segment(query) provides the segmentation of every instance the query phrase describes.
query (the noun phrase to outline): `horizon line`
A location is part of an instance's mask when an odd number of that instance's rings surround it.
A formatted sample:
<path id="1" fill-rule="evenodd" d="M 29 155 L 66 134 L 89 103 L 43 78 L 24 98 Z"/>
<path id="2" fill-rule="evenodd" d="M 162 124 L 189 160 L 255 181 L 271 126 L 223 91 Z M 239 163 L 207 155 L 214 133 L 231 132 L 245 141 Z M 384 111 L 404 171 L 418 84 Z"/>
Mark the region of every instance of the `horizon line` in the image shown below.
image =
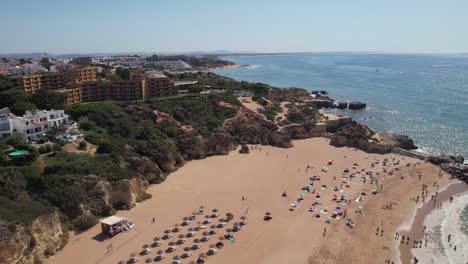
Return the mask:
<path id="1" fill-rule="evenodd" d="M 326 53 L 344 53 L 367 54 L 403 54 L 426 55 L 435 54 L 433 55 L 442 54 L 468 54 L 468 51 L 432 51 L 434 52 L 426 51 L 417 52 L 411 51 L 276 51 L 272 52 L 252 51 L 243 51 L 215 50 L 213 51 L 181 51 L 177 52 L 173 51 L 149 52 L 144 51 L 124 52 L 75 52 L 59 53 L 37 52 L 27 52 L 5 53 L 0 53 L 0 57 L 4 56 L 27 55 L 41 55 L 64 56 L 69 55 L 78 56 L 76 55 L 85 56 L 98 56 L 107 55 L 111 56 L 118 55 L 138 55 L 140 56 L 144 54 L 159 55 L 219 55 L 260 55 L 265 54 L 270 55 L 280 54 L 278 55 L 295 54 L 303 54 Z"/>

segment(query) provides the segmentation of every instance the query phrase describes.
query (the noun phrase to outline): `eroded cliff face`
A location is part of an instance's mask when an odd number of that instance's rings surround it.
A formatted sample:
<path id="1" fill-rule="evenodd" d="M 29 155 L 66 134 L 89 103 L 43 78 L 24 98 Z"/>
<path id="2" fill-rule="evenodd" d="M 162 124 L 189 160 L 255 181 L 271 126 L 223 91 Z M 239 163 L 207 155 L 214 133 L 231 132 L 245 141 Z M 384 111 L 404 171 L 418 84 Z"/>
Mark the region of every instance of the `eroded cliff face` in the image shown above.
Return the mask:
<path id="1" fill-rule="evenodd" d="M 236 148 L 237 144 L 235 140 L 228 132 L 223 129 L 219 129 L 218 133 L 214 133 L 208 138 L 200 136 L 193 136 L 183 144 L 181 144 L 181 148 L 183 152 L 184 157 L 188 160 L 197 159 L 201 159 L 209 156 L 218 155 L 227 155 L 228 153 Z"/>
<path id="2" fill-rule="evenodd" d="M 94 199 L 96 208 L 92 208 L 91 211 L 96 215 L 112 215 L 114 212 L 114 207 L 118 207 L 118 209 L 128 209 L 134 207 L 136 203 L 151 197 L 146 191 L 149 185 L 148 180 L 142 177 L 135 177 L 131 179 L 125 179 L 110 183 L 109 181 L 101 180 L 97 182 L 95 187 L 89 195 Z"/>
<path id="3" fill-rule="evenodd" d="M 12 225 L 4 223 L 0 223 L 0 263 L 19 263 L 23 264 L 36 263 L 53 254 L 63 246 L 67 239 L 67 235 L 62 228 L 58 213 L 54 212 L 49 214 L 42 215 L 37 218 L 30 224 Z"/>

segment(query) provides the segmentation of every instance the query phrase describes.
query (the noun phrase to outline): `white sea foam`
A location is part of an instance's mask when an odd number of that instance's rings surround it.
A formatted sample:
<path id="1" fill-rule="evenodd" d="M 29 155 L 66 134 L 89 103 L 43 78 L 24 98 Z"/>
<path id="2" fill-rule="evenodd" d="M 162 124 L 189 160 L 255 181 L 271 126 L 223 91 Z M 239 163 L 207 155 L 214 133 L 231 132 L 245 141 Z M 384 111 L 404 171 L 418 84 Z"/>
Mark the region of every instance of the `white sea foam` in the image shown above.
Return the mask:
<path id="1" fill-rule="evenodd" d="M 253 64 L 255 65 L 249 65 L 244 68 L 251 69 L 255 69 L 260 67 L 264 65 L 257 64 Z"/>
<path id="2" fill-rule="evenodd" d="M 464 233 L 461 230 L 462 225 L 460 217 L 461 214 L 468 203 L 468 192 L 456 196 L 453 203 L 445 203 L 443 210 L 435 210 L 428 215 L 424 221 L 424 224 L 427 228 L 429 236 L 427 247 L 412 249 L 413 254 L 417 256 L 421 263 L 430 263 L 437 264 L 441 263 L 454 264 L 462 264 L 468 262 L 468 236 Z M 451 234 L 451 239 L 450 244 L 448 241 L 448 234 Z M 454 250 L 454 246 L 457 246 L 457 251 Z"/>
<path id="3" fill-rule="evenodd" d="M 431 148 L 423 146 L 418 146 L 418 149 L 414 150 L 414 151 L 422 154 L 429 155 L 434 154 L 431 152 Z"/>
<path id="4" fill-rule="evenodd" d="M 449 64 L 434 64 L 436 65 L 432 65 L 432 67 L 452 67 L 455 65 Z"/>
<path id="5" fill-rule="evenodd" d="M 445 211 L 444 218 L 442 222 L 441 229 L 442 240 L 443 244 L 444 254 L 447 258 L 447 263 L 451 264 L 466 263 L 468 262 L 468 236 L 461 231 L 462 225 L 460 217 L 464 209 L 468 204 L 468 193 L 464 193 L 463 195 L 458 196 L 454 199 L 453 203 L 448 205 Z M 449 234 L 451 234 L 451 242 L 449 243 L 447 239 Z M 454 250 L 454 246 L 457 246 L 457 251 Z M 443 262 L 437 262 L 440 263 L 445 263 Z"/>

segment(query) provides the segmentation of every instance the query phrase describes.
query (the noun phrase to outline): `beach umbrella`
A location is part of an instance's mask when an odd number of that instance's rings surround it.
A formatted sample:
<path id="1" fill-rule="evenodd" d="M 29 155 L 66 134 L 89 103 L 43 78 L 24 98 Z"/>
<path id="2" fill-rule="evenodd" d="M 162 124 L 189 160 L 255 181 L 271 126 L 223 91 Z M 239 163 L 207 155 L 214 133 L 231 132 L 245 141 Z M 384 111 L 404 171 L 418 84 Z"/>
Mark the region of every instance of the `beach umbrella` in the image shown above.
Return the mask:
<path id="1" fill-rule="evenodd" d="M 266 212 L 265 215 L 269 215 L 268 216 L 272 214 L 270 212 Z"/>
<path id="2" fill-rule="evenodd" d="M 155 241 L 160 241 L 162 239 L 160 237 L 156 237 L 152 240 Z"/>
<path id="3" fill-rule="evenodd" d="M 351 222 L 354 221 L 350 218 L 347 218 L 346 220 L 347 222 Z"/>
<path id="4" fill-rule="evenodd" d="M 157 247 L 161 245 L 161 243 L 157 241 L 154 241 L 151 246 L 153 247 Z"/>
<path id="5" fill-rule="evenodd" d="M 164 251 L 162 250 L 158 250 L 157 253 L 159 255 L 163 255 L 164 253 Z"/>
<path id="6" fill-rule="evenodd" d="M 216 213 L 220 210 L 216 209 L 213 209 L 212 212 L 214 213 Z"/>
<path id="7" fill-rule="evenodd" d="M 194 244 L 191 248 L 191 250 L 195 250 L 201 248 L 201 245 L 199 244 Z"/>

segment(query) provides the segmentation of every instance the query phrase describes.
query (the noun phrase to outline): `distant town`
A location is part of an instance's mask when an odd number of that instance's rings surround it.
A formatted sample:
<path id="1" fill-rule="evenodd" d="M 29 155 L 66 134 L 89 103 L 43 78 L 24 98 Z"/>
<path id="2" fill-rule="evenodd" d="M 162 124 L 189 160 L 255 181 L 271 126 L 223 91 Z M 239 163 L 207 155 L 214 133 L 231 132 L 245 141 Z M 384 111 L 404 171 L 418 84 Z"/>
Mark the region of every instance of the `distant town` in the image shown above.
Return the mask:
<path id="1" fill-rule="evenodd" d="M 55 106 L 70 105 L 86 102 L 113 100 L 117 101 L 136 100 L 159 97 L 175 96 L 188 91 L 189 86 L 195 85 L 197 81 L 177 80 L 172 80 L 164 73 L 174 72 L 197 71 L 235 65 L 234 63 L 220 59 L 215 56 L 162 56 L 154 55 L 145 57 L 136 55 L 130 56 L 110 56 L 63 58 L 50 58 L 44 55 L 34 58 L 0 58 L 0 76 L 2 99 L 0 105 L 0 123 L 0 138 L 6 138 L 14 133 L 21 134 L 25 141 L 34 141 L 40 139 L 45 132 L 58 127 L 68 122 L 68 118 L 63 109 L 51 109 L 54 105 L 49 102 L 41 105 L 48 109 L 35 109 L 42 104 L 34 105 L 27 100 L 21 101 L 24 96 L 35 97 L 47 97 L 51 100 L 56 102 Z M 198 93 L 202 92 L 203 87 L 194 87 Z"/>

